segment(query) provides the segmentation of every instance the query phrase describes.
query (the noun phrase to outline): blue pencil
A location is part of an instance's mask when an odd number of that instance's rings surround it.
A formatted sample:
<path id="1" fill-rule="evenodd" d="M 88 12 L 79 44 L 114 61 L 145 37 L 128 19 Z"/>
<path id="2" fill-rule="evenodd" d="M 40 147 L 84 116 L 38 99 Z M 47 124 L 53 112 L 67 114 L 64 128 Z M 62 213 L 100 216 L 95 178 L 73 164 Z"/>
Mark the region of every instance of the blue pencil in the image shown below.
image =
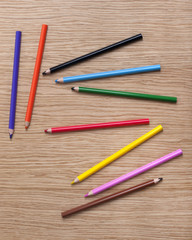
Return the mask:
<path id="1" fill-rule="evenodd" d="M 9 131 L 10 139 L 12 138 L 14 131 L 15 117 L 16 107 L 17 89 L 18 78 L 19 68 L 20 51 L 21 39 L 21 33 L 20 31 L 16 31 L 15 40 L 15 44 L 14 61 L 13 67 L 12 84 L 11 100 L 10 107 L 9 125 Z"/>
<path id="2" fill-rule="evenodd" d="M 147 66 L 134 68 L 117 70 L 104 72 L 95 73 L 83 75 L 73 76 L 69 77 L 65 77 L 55 80 L 56 83 L 67 83 L 79 81 L 89 80 L 103 78 L 108 77 L 121 76 L 119 75 L 134 74 L 141 73 L 155 71 L 160 71 L 161 68 L 160 65 L 150 65 L 152 66 Z"/>

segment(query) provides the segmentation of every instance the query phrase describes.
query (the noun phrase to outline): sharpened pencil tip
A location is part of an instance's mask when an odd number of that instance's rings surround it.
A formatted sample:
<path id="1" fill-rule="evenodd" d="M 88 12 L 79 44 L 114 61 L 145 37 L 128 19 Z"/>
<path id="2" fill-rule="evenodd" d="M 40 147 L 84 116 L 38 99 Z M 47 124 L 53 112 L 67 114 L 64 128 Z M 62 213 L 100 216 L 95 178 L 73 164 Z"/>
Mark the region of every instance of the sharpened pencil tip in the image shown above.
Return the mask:
<path id="1" fill-rule="evenodd" d="M 27 130 L 30 124 L 30 122 L 26 121 L 25 124 L 25 129 Z"/>
<path id="2" fill-rule="evenodd" d="M 47 133 L 47 130 L 49 129 L 44 130 L 45 133 Z"/>
<path id="3" fill-rule="evenodd" d="M 46 71 L 45 70 L 42 74 L 42 75 L 46 75 Z"/>
<path id="4" fill-rule="evenodd" d="M 159 181 L 162 181 L 163 179 L 164 178 L 159 178 Z"/>
<path id="5" fill-rule="evenodd" d="M 57 83 L 58 79 L 57 80 L 56 78 L 55 83 Z"/>
<path id="6" fill-rule="evenodd" d="M 85 193 L 84 197 L 88 197 L 90 195 L 86 194 Z"/>
<path id="7" fill-rule="evenodd" d="M 74 90 L 74 87 L 72 87 L 71 90 Z"/>
<path id="8" fill-rule="evenodd" d="M 76 181 L 72 181 L 71 184 L 73 185 L 75 182 Z"/>
<path id="9" fill-rule="evenodd" d="M 9 134 L 11 140 L 14 132 L 14 129 L 9 129 Z"/>

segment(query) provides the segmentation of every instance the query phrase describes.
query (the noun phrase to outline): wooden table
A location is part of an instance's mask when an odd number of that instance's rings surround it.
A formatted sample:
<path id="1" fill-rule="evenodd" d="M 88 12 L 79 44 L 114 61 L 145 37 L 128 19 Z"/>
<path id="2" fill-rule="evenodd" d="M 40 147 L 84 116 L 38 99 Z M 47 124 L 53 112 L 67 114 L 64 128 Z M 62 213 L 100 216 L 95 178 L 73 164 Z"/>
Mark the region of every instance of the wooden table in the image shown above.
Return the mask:
<path id="1" fill-rule="evenodd" d="M 131 1 L 121 0 L 117 1 L 105 0 L 96 1 L 74 0 L 20 1 L 0 0 L 0 33 L 1 67 L 0 96 L 0 143 L 1 147 L 0 160 L 0 236 L 1 240 L 53 240 L 99 239 L 164 240 L 185 240 L 192 239 L 192 186 L 192 163 L 191 159 L 192 113 L 191 109 L 192 99 L 192 63 L 192 33 L 191 29 L 192 19 L 192 1 Z M 156 177 L 164 177 L 163 182 L 156 186 L 99 206 L 66 219 L 61 219 L 60 212 L 91 200 L 83 197 L 89 190 L 110 180 L 167 154 L 179 148 L 183 149 L 184 155 L 162 165 L 96 196 L 100 197 Z M 41 72 L 50 67 L 142 32 L 144 39 L 140 41 L 49 76 L 40 75 L 31 125 L 27 132 L 24 127 L 24 120 L 42 23 L 49 25 Z M 80 184 L 71 186 L 70 182 L 78 175 L 150 130 L 161 123 L 165 130 L 148 141 Z M 54 80 L 59 77 L 149 65 L 161 64 L 162 71 L 62 85 L 55 85 Z M 149 117 L 151 122 L 149 126 L 140 126 L 52 135 L 45 134 L 43 130 L 49 127 L 144 118 Z M 122 90 L 179 97 L 177 104 L 104 96 L 100 96 L 74 93 L 69 89 L 75 85 L 80 86 Z M 8 126 L 15 30 L 22 30 L 21 55 L 15 132 L 12 142 L 8 139 Z"/>

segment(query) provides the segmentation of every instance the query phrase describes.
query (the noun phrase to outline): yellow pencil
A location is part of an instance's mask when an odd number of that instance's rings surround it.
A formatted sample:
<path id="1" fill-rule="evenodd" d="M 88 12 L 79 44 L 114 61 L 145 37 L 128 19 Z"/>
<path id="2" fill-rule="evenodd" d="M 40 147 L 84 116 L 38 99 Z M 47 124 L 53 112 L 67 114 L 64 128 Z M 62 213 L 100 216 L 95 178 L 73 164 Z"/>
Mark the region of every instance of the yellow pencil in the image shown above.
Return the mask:
<path id="1" fill-rule="evenodd" d="M 71 184 L 77 183 L 82 181 L 88 177 L 101 169 L 112 162 L 120 157 L 133 149 L 141 144 L 155 135 L 163 130 L 163 127 L 160 125 L 158 126 L 142 136 L 115 153 L 104 160 L 91 168 L 82 174 L 77 177 Z"/>

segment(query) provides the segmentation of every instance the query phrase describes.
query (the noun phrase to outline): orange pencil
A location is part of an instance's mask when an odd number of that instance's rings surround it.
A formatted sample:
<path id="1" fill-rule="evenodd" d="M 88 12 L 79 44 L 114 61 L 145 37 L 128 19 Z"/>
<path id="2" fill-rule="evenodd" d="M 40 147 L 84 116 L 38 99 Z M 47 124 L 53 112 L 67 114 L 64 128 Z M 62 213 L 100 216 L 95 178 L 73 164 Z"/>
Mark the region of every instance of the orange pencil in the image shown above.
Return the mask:
<path id="1" fill-rule="evenodd" d="M 26 129 L 29 127 L 31 119 L 33 108 L 35 98 L 36 90 L 38 82 L 39 75 L 40 69 L 43 53 L 45 42 L 48 25 L 43 24 L 42 26 L 40 38 L 39 43 L 36 60 L 33 77 L 31 87 L 28 103 L 25 120 L 25 127 Z"/>

